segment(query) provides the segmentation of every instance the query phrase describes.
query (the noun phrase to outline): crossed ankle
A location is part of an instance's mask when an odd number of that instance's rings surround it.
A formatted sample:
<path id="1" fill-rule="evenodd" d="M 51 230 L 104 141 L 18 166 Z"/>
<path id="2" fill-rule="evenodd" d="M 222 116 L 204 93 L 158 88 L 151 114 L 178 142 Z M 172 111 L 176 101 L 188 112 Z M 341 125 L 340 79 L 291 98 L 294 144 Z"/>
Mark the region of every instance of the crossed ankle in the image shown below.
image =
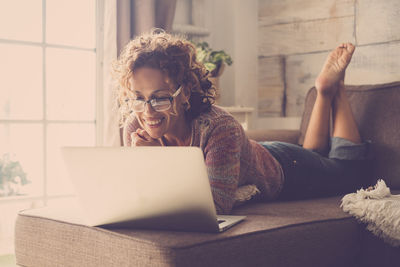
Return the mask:
<path id="1" fill-rule="evenodd" d="M 324 99 L 333 100 L 336 94 L 336 92 L 325 91 L 321 90 L 321 91 L 317 89 L 317 97 L 323 98 Z"/>
<path id="2" fill-rule="evenodd" d="M 338 100 L 342 99 L 346 99 L 347 97 L 347 96 L 346 92 L 344 88 L 339 88 L 339 89 L 334 97 L 334 99 L 338 99 Z"/>

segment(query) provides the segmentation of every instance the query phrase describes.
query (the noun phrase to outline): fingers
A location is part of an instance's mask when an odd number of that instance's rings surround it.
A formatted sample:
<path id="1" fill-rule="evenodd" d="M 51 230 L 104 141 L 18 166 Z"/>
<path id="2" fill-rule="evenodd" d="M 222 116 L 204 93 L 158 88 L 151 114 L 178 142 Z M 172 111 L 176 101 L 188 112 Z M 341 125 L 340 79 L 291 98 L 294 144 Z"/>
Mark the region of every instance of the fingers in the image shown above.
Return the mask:
<path id="1" fill-rule="evenodd" d="M 152 138 L 145 130 L 141 129 L 137 129 L 136 131 L 131 133 L 131 146 L 160 146 L 161 144 L 159 140 L 155 139 Z"/>
<path id="2" fill-rule="evenodd" d="M 131 133 L 131 146 L 136 146 L 136 144 L 140 141 L 145 141 L 145 139 L 140 135 L 136 132 L 132 132 L 134 133 Z"/>
<path id="3" fill-rule="evenodd" d="M 151 137 L 145 130 L 141 129 L 137 129 L 136 131 L 139 136 L 140 136 L 147 141 L 150 141 L 152 138 Z"/>

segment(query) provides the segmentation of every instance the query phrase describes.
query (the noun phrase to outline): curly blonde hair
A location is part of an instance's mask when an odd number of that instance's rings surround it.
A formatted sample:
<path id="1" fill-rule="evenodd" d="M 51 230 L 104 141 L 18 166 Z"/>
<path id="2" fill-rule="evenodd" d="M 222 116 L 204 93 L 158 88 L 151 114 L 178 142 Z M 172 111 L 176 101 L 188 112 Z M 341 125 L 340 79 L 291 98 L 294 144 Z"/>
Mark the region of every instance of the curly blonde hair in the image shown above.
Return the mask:
<path id="1" fill-rule="evenodd" d="M 196 60 L 196 50 L 193 44 L 183 37 L 169 34 L 160 29 L 154 29 L 148 33 L 143 34 L 133 39 L 125 46 L 118 59 L 113 63 L 112 70 L 113 76 L 116 82 L 117 96 L 119 101 L 120 127 L 124 125 L 126 120 L 132 112 L 128 107 L 126 101 L 131 90 L 129 81 L 135 71 L 142 67 L 148 67 L 158 69 L 164 73 L 177 84 L 181 85 L 186 95 L 190 95 L 189 102 L 186 107 L 185 118 L 190 121 L 199 115 L 209 110 L 215 99 L 215 89 L 209 79 L 209 72 L 205 69 L 204 65 Z M 176 105 L 174 109 L 176 112 Z"/>

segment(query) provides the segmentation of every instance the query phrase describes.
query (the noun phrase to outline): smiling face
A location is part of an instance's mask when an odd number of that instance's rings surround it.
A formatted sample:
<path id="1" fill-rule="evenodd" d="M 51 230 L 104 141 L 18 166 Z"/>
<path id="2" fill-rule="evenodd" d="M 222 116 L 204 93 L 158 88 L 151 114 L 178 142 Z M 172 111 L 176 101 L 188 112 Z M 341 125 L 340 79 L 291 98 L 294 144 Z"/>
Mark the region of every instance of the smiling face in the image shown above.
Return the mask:
<path id="1" fill-rule="evenodd" d="M 153 109 L 149 103 L 146 103 L 143 112 L 134 112 L 141 126 L 152 138 L 157 139 L 163 136 L 179 136 L 186 124 L 182 104 L 182 100 L 185 101 L 185 96 L 181 93 L 172 101 L 170 109 L 164 111 L 158 112 Z M 163 98 L 172 96 L 175 92 L 178 86 L 166 75 L 159 70 L 147 67 L 143 67 L 134 71 L 134 73 L 130 80 L 132 99 L 148 100 L 156 98 Z M 177 114 L 171 114 L 174 110 L 174 105 L 176 105 Z"/>

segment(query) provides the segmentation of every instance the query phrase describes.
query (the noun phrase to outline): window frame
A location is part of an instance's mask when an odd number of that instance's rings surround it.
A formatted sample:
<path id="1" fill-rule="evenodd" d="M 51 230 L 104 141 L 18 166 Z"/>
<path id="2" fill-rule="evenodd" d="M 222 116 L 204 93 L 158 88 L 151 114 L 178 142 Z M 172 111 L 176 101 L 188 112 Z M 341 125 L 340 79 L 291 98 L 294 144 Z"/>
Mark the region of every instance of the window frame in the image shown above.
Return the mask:
<path id="1" fill-rule="evenodd" d="M 104 29 L 104 0 L 95 0 L 95 44 L 95 48 L 88 48 L 75 46 L 51 44 L 46 43 L 46 0 L 42 0 L 42 40 L 39 42 L 26 41 L 0 38 L 0 43 L 6 44 L 10 44 L 41 47 L 42 51 L 42 87 L 43 91 L 42 100 L 43 117 L 39 120 L 19 119 L 0 119 L 0 124 L 6 125 L 8 124 L 33 123 L 43 125 L 43 148 L 43 164 L 42 168 L 43 172 L 43 186 L 41 194 L 31 194 L 24 196 L 10 196 L 0 197 L 0 205 L 9 203 L 42 201 L 43 205 L 47 206 L 49 200 L 74 197 L 76 194 L 55 194 L 49 195 L 48 188 L 47 162 L 48 158 L 47 149 L 47 125 L 50 123 L 66 124 L 83 123 L 94 123 L 95 129 L 95 146 L 103 146 L 104 119 L 103 112 L 104 105 L 103 76 L 103 63 L 104 53 L 103 49 Z M 95 119 L 88 121 L 64 120 L 48 120 L 46 117 L 46 95 L 47 91 L 46 84 L 46 52 L 47 48 L 59 48 L 71 50 L 88 51 L 94 51 L 96 60 L 95 69 L 96 76 L 95 81 Z"/>

